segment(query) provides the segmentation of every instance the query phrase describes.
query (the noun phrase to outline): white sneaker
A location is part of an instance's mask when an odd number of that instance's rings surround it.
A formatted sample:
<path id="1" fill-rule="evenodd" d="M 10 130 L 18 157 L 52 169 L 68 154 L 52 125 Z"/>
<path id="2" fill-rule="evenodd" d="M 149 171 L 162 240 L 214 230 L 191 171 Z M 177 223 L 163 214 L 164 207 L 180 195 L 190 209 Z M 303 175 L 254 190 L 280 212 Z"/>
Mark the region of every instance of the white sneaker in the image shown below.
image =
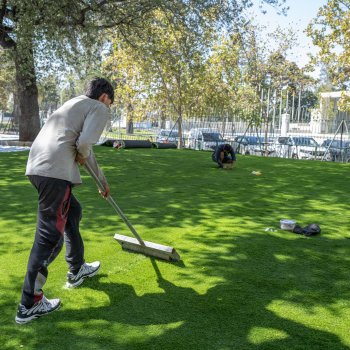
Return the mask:
<path id="1" fill-rule="evenodd" d="M 60 299 L 48 299 L 43 295 L 42 299 L 36 303 L 30 308 L 28 309 L 23 305 L 19 303 L 17 314 L 15 319 L 16 323 L 23 324 L 31 321 L 37 318 L 50 313 L 56 310 L 60 307 L 61 303 Z"/>
<path id="2" fill-rule="evenodd" d="M 83 283 L 84 279 L 88 277 L 91 277 L 97 274 L 100 268 L 100 264 L 99 260 L 91 263 L 84 263 L 81 267 L 77 274 L 74 274 L 70 272 L 67 273 L 67 278 L 66 287 L 69 288 L 74 288 L 78 286 Z"/>

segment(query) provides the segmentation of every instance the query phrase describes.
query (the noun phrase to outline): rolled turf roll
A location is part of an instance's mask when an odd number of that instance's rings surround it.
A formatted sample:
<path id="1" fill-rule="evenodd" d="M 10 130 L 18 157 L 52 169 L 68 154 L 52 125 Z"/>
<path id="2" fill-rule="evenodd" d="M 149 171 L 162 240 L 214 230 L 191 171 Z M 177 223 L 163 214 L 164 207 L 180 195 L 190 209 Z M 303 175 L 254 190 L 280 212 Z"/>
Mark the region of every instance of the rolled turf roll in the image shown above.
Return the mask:
<path id="1" fill-rule="evenodd" d="M 153 142 L 152 145 L 153 148 L 162 149 L 176 149 L 177 147 L 178 146 L 174 143 L 170 143 L 172 142 L 167 143 Z"/>

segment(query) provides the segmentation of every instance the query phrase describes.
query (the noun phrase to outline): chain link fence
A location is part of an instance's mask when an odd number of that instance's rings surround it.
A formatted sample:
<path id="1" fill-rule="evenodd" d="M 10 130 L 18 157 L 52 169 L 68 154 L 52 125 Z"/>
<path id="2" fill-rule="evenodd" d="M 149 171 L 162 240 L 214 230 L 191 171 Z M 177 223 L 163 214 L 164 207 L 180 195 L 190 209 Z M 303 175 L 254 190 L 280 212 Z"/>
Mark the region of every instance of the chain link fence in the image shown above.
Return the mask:
<path id="1" fill-rule="evenodd" d="M 274 118 L 269 118 L 267 123 L 263 121 L 259 124 L 243 120 L 239 117 L 228 117 L 223 120 L 213 117 L 188 119 L 182 122 L 182 137 L 183 147 L 198 150 L 213 150 L 218 144 L 225 143 L 231 144 L 237 153 L 245 155 L 253 155 L 301 159 L 307 159 L 346 162 L 350 161 L 350 136 L 349 131 L 350 119 L 347 113 L 338 113 L 330 119 L 323 119 L 316 110 L 311 112 L 298 115 L 297 110 L 293 116 L 287 113 L 275 115 Z M 115 122 L 102 135 L 102 139 L 133 140 L 147 140 L 153 142 L 169 142 L 178 143 L 179 138 L 178 131 L 178 122 L 166 121 L 166 129 L 161 129 L 154 123 L 136 123 L 134 134 L 127 134 L 122 123 Z"/>
<path id="2" fill-rule="evenodd" d="M 198 150 L 212 150 L 220 143 L 230 143 L 238 154 L 289 158 L 322 160 L 344 162 L 350 162 L 350 136 L 349 132 L 350 116 L 346 113 L 338 111 L 335 100 L 325 106 L 324 101 L 318 109 L 310 109 L 298 102 L 294 95 L 289 99 L 287 94 L 284 98 L 276 99 L 277 93 L 271 102 L 263 101 L 260 113 L 254 120 L 245 120 L 239 115 L 220 117 L 211 116 L 185 119 L 181 123 L 182 136 L 178 134 L 178 121 L 162 120 L 155 120 L 154 114 L 151 119 L 134 124 L 134 134 L 127 134 L 126 122 L 119 117 L 111 122 L 102 135 L 100 142 L 108 139 L 119 140 L 144 140 L 161 143 L 178 143 L 181 136 L 182 146 L 186 148 Z M 0 113 L 0 134 L 18 135 L 18 125 L 10 113 Z M 46 119 L 41 118 L 42 125 Z M 161 130 L 161 125 L 166 127 Z"/>

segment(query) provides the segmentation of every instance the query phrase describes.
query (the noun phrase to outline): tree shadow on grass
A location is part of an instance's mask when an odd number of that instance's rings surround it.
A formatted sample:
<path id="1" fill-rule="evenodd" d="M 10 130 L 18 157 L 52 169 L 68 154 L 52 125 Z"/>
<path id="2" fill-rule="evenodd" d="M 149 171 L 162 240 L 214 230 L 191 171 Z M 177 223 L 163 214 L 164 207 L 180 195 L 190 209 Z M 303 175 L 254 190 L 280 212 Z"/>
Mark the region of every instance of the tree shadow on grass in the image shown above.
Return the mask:
<path id="1" fill-rule="evenodd" d="M 161 226 L 172 227 L 181 226 L 185 222 L 190 222 L 194 226 L 202 223 L 210 212 L 219 217 L 226 213 L 236 216 L 247 216 L 261 220 L 269 216 L 275 218 L 275 222 L 284 217 L 293 217 L 301 222 L 306 216 L 314 216 L 323 225 L 329 223 L 329 210 L 345 211 L 350 203 L 346 193 L 346 168 L 336 164 L 306 161 L 293 162 L 282 159 L 267 159 L 259 157 L 240 158 L 236 169 L 231 172 L 213 168 L 209 152 L 171 152 L 172 160 L 169 159 L 169 153 L 155 152 L 153 158 L 150 151 L 125 150 L 124 152 L 109 155 L 110 163 L 105 166 L 106 174 L 110 181 L 112 193 L 117 193 L 121 206 L 133 221 L 140 222 L 150 229 Z M 131 162 L 121 169 L 117 164 L 137 156 L 139 162 Z M 251 170 L 262 170 L 263 175 L 259 177 L 251 175 Z M 112 212 L 106 205 L 105 212 Z"/>
<path id="2" fill-rule="evenodd" d="M 327 212 L 347 210 L 349 203 L 346 192 L 346 168 L 339 165 L 323 163 L 321 168 L 320 162 L 298 162 L 292 163 L 283 159 L 267 159 L 256 157 L 240 158 L 237 169 L 227 172 L 213 168 L 210 159 L 210 152 L 183 152 L 171 150 L 126 150 L 119 152 L 112 149 L 100 147 L 95 150 L 111 186 L 112 194 L 133 224 L 140 223 L 150 230 L 164 226 L 174 228 L 189 224 L 193 226 L 201 225 L 208 217 L 208 212 L 214 217 L 219 217 L 224 214 L 254 220 L 266 225 L 269 217 L 277 223 L 281 217 L 291 217 L 301 222 L 305 217 L 313 215 L 321 225 L 335 226 Z M 36 209 L 36 193 L 24 175 L 26 154 L 11 155 L 11 169 L 2 164 L 0 180 L 10 184 L 2 189 L 1 219 L 10 224 L 15 221 L 25 227 L 31 226 L 34 233 Z M 88 227 L 95 231 L 105 227 L 106 231 L 113 227 L 124 227 L 112 208 L 98 196 L 95 185 L 86 173 L 82 171 L 84 185 L 73 190 L 83 206 L 84 212 L 82 228 Z M 264 174 L 260 177 L 253 177 L 250 172 L 258 167 Z M 316 203 L 323 204 L 316 208 Z M 89 220 L 90 216 L 97 220 Z"/>
<path id="3" fill-rule="evenodd" d="M 124 168 L 109 164 L 105 168 L 111 183 L 117 184 L 122 202 L 133 220 L 140 220 L 147 229 L 188 226 L 200 228 L 201 233 L 181 237 L 180 242 L 187 248 L 179 249 L 186 264 L 190 259 L 192 267 L 204 267 L 200 276 L 192 276 L 193 269 L 181 269 L 177 274 L 187 285 L 195 286 L 198 280 L 215 277 L 222 281 L 201 294 L 193 288 L 177 285 L 168 275 L 167 279 L 154 275 L 163 291 L 139 296 L 130 285 L 105 281 L 102 275 L 99 282 L 87 281 L 83 288 L 93 288 L 104 292 L 109 299 L 106 305 L 94 307 L 91 297 L 91 307 L 72 309 L 65 308 L 45 318 L 23 327 L 11 325 L 4 329 L 9 339 L 19 337 L 22 343 L 33 349 L 60 349 L 67 347 L 74 349 L 206 349 L 318 349 L 348 349 L 335 334 L 334 326 L 327 332 L 317 328 L 317 323 L 311 316 L 317 307 L 324 309 L 336 318 L 340 309 L 333 305 L 350 298 L 348 281 L 350 242 L 345 239 L 332 240 L 325 235 L 311 239 L 293 239 L 288 232 L 285 237 L 267 233 L 261 234 L 255 232 L 278 218 L 291 213 L 299 218 L 314 211 L 313 201 L 323 201 L 342 210 L 347 209 L 342 168 L 326 165 L 323 172 L 311 172 L 312 164 L 296 165 L 287 169 L 282 166 L 283 160 L 265 161 L 248 158 L 241 162 L 247 167 L 220 173 L 203 163 L 204 157 L 200 155 L 189 163 L 174 152 L 174 164 L 160 154 L 152 159 L 145 151 L 148 158 Z M 94 215 L 89 222 L 91 229 L 98 230 L 102 221 L 106 227 L 114 226 L 116 221 L 108 204 L 91 197 L 92 181 L 86 178 L 87 185 L 78 190 L 87 209 L 87 217 Z M 19 183 L 14 197 L 10 188 L 5 189 L 6 201 L 18 201 L 32 186 Z M 326 216 L 329 227 L 336 226 L 338 217 L 329 215 L 328 208 L 321 208 L 318 217 Z M 247 177 L 249 166 L 258 165 L 264 173 L 262 177 Z M 223 214 L 233 217 L 228 227 L 218 227 Z M 20 224 L 28 222 L 24 209 L 16 218 Z M 9 303 L 4 303 L 4 312 L 12 317 L 13 309 Z M 155 168 L 152 174 L 147 174 L 143 168 L 146 164 Z M 295 312 L 298 307 L 306 314 L 299 319 Z M 130 152 L 107 159 L 122 160 Z M 7 220 L 13 220 L 13 210 L 4 214 Z M 14 348 L 10 343 L 6 343 L 4 349 Z M 77 300 L 79 304 L 79 290 L 75 290 Z M 109 153 L 101 150 L 100 157 Z"/>
<path id="4" fill-rule="evenodd" d="M 65 307 L 51 315 L 20 328 L 9 330 L 31 349 L 46 349 L 49 343 L 51 349 L 60 349 L 71 343 L 70 349 L 180 349 L 202 349 L 277 350 L 281 349 L 350 350 L 334 333 L 321 330 L 312 315 L 325 308 L 334 318 L 341 317 L 334 305 L 341 300 L 350 300 L 350 290 L 344 288 L 348 279 L 348 265 L 339 270 L 339 262 L 346 256 L 341 243 L 325 261 L 326 254 L 311 243 L 306 247 L 304 239 L 296 240 L 285 239 L 272 235 L 254 235 L 237 237 L 224 237 L 216 244 L 226 248 L 226 252 L 217 255 L 214 239 L 197 237 L 213 248 L 205 252 L 198 251 L 194 253 L 193 262 L 205 266 L 204 278 L 216 275 L 223 280 L 200 295 L 194 288 L 180 286 L 162 276 L 158 262 L 150 258 L 154 271 L 154 277 L 162 291 L 138 296 L 132 286 L 109 281 L 106 274 L 84 282 L 82 290 L 92 288 L 106 294 L 108 301 L 102 306 L 94 306 L 94 301 L 91 297 L 91 306 L 71 309 Z M 179 271 L 185 281 L 192 281 L 186 268 Z M 326 278 L 331 272 L 333 276 L 331 284 Z M 76 294 L 79 303 L 79 288 L 71 292 Z M 257 251 L 261 252 L 257 262 Z M 298 312 L 303 314 L 299 319 Z M 190 285 L 195 285 L 194 279 Z"/>

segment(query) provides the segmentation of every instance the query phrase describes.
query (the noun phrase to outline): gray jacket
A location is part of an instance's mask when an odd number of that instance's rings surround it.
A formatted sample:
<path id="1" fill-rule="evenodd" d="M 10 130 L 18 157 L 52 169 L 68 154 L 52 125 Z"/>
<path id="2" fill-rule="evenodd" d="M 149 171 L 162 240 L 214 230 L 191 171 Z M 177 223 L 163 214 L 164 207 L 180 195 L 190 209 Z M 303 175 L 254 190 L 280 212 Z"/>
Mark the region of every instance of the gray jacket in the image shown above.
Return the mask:
<path id="1" fill-rule="evenodd" d="M 68 101 L 50 116 L 35 139 L 31 147 L 27 164 L 26 175 L 37 175 L 66 180 L 74 184 L 81 184 L 81 179 L 78 163 L 74 160 L 78 151 L 87 161 L 98 176 L 102 183 L 108 184 L 104 176 L 97 163 L 91 147 L 98 141 L 106 124 L 110 117 L 110 111 L 108 107 L 102 103 L 86 96 L 78 96 Z"/>

